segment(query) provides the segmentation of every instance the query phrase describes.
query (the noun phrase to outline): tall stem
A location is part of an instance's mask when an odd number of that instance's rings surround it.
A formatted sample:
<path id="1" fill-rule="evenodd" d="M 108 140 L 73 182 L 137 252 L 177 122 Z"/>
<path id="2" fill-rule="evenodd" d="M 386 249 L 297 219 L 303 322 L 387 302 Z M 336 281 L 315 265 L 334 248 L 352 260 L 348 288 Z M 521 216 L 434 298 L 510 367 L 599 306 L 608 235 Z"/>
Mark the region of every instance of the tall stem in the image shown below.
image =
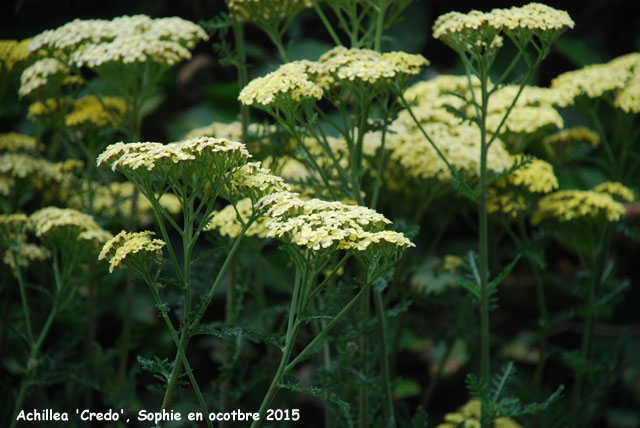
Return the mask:
<path id="1" fill-rule="evenodd" d="M 385 391 L 385 400 L 383 404 L 384 416 L 385 420 L 384 427 L 396 427 L 393 403 L 393 399 L 392 392 L 387 349 L 386 321 L 384 311 L 384 303 L 380 291 L 374 289 L 374 294 L 377 316 L 381 356 L 382 374 Z"/>

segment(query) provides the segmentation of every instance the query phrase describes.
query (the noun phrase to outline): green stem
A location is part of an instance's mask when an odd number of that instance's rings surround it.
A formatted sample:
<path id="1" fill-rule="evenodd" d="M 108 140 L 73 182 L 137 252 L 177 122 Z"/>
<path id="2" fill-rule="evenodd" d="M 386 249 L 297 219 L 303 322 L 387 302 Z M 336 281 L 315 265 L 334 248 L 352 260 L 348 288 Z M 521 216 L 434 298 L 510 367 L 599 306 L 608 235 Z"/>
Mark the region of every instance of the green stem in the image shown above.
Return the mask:
<path id="1" fill-rule="evenodd" d="M 27 336 L 29 340 L 29 344 L 32 345 L 34 340 L 33 335 L 33 328 L 32 330 L 30 311 L 27 299 L 26 292 L 26 287 L 25 287 L 19 263 L 19 258 L 16 250 L 13 253 L 13 257 L 15 265 L 15 269 L 16 275 L 18 282 L 25 320 L 27 328 Z"/>
<path id="2" fill-rule="evenodd" d="M 378 11 L 376 25 L 376 29 L 374 43 L 374 50 L 380 52 L 381 48 L 381 44 L 382 32 L 384 24 L 384 20 L 386 7 L 385 0 L 380 0 L 378 6 Z"/>
<path id="3" fill-rule="evenodd" d="M 387 339 L 386 330 L 387 328 L 384 310 L 384 303 L 380 291 L 374 290 L 374 296 L 378 321 L 378 325 L 382 368 L 382 374 L 385 391 L 385 400 L 383 404 L 384 416 L 385 422 L 383 426 L 390 427 L 395 427 L 396 425 L 394 411 L 392 390 L 389 367 L 387 345 Z"/>
<path id="4" fill-rule="evenodd" d="M 246 62 L 246 51 L 243 24 L 239 22 L 235 19 L 235 15 L 232 15 L 233 21 L 234 38 L 236 43 L 236 50 L 238 58 L 238 62 L 236 66 L 238 74 L 238 90 L 242 90 L 248 82 L 248 74 Z M 240 103 L 240 111 L 242 134 L 241 142 L 246 143 L 247 132 L 249 121 L 249 108 L 242 103 Z"/>
<path id="5" fill-rule="evenodd" d="M 319 5 L 317 0 L 310 0 L 317 14 L 325 27 L 329 33 L 333 41 L 336 46 L 343 46 L 333 27 L 329 21 Z"/>
<path id="6" fill-rule="evenodd" d="M 184 364 L 185 370 L 195 392 L 201 407 L 207 416 L 209 412 L 206 403 L 187 359 L 185 350 L 182 346 L 182 342 L 178 337 L 177 333 L 171 321 L 168 316 L 166 309 L 153 282 L 148 277 L 146 281 L 151 289 L 159 309 L 168 328 L 182 362 Z M 208 427 L 213 428 L 213 424 L 208 417 L 205 419 Z"/>
<path id="7" fill-rule="evenodd" d="M 367 348 L 367 342 L 366 331 L 363 330 L 369 320 L 370 306 L 370 293 L 368 290 L 364 297 L 360 302 L 360 309 L 361 325 L 363 329 L 360 334 L 359 346 L 360 358 L 360 366 L 364 376 L 366 377 L 367 373 L 368 358 L 366 350 Z M 368 405 L 368 391 L 366 386 L 362 386 L 359 390 L 358 395 L 359 423 L 359 428 L 366 428 L 369 426 L 368 421 L 369 406 Z"/>

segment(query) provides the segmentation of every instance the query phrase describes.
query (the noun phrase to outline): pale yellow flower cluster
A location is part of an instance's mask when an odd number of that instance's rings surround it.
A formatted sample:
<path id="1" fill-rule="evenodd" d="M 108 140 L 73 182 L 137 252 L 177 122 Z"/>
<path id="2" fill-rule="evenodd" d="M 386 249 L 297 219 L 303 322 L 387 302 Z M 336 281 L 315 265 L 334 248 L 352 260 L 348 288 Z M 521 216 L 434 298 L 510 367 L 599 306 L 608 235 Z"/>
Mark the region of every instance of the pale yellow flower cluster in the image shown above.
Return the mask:
<path id="1" fill-rule="evenodd" d="M 480 400 L 473 399 L 469 401 L 455 412 L 446 414 L 444 418 L 444 423 L 440 424 L 437 428 L 455 428 L 463 425 L 467 428 L 480 428 L 481 406 Z M 492 424 L 493 428 L 523 428 L 516 421 L 511 418 L 503 418 L 505 417 L 495 419 Z"/>
<path id="2" fill-rule="evenodd" d="M 51 257 L 50 251 L 43 247 L 30 243 L 24 242 L 20 242 L 16 245 L 15 249 L 7 250 L 4 255 L 3 260 L 11 269 L 15 271 L 17 267 L 14 258 L 14 254 L 17 254 L 18 266 L 22 268 L 28 267 L 32 262 L 43 261 Z"/>
<path id="3" fill-rule="evenodd" d="M 218 212 L 214 212 L 212 218 L 205 228 L 205 230 L 210 231 L 217 230 L 223 236 L 227 236 L 230 238 L 235 238 L 240 235 L 243 228 L 243 223 L 245 223 L 251 218 L 254 213 L 253 203 L 250 198 L 245 198 L 238 201 L 235 208 L 231 203 Z M 267 218 L 260 216 L 250 225 L 245 233 L 246 236 L 255 236 L 259 238 L 265 238 L 270 230 L 266 228 Z M 239 213 L 242 223 L 238 218 Z"/>
<path id="4" fill-rule="evenodd" d="M 568 128 L 559 131 L 544 138 L 542 143 L 546 146 L 573 146 L 582 143 L 586 143 L 594 147 L 598 146 L 600 139 L 599 135 L 595 132 L 583 126 Z"/>
<path id="5" fill-rule="evenodd" d="M 398 76 L 414 76 L 430 63 L 421 55 L 415 55 L 402 52 L 396 52 L 380 53 L 376 51 L 366 49 L 348 48 L 338 46 L 323 54 L 315 65 L 314 69 L 318 81 L 324 89 L 349 82 L 359 82 L 372 85 L 383 79 L 388 80 Z"/>
<path id="6" fill-rule="evenodd" d="M 611 61 L 610 64 L 622 67 L 630 71 L 631 75 L 630 79 L 626 83 L 617 93 L 613 105 L 628 113 L 640 113 L 640 53 L 633 53 L 619 57 Z"/>
<path id="7" fill-rule="evenodd" d="M 305 8 L 311 7 L 311 2 L 308 0 L 229 0 L 228 5 L 229 9 L 236 18 L 245 21 L 257 22 L 266 21 L 278 21 L 292 18 Z"/>
<path id="8" fill-rule="evenodd" d="M 28 135 L 12 132 L 0 134 L 0 153 L 7 152 L 18 152 L 31 151 L 35 150 L 36 146 L 36 141 L 34 137 Z"/>
<path id="9" fill-rule="evenodd" d="M 403 234 L 396 232 L 383 230 L 384 226 L 390 223 L 384 216 L 371 209 L 355 205 L 347 205 L 340 202 L 329 202 L 316 199 L 303 200 L 298 194 L 289 192 L 279 192 L 263 197 L 256 206 L 264 211 L 269 220 L 266 225 L 269 230 L 268 237 L 278 238 L 313 251 L 325 249 L 365 251 L 369 249 L 385 248 L 400 249 L 414 246 Z"/>
<path id="10" fill-rule="evenodd" d="M 487 209 L 488 213 L 501 212 L 515 217 L 529 208 L 530 202 L 524 197 L 533 194 L 543 194 L 548 193 L 558 188 L 558 181 L 554 173 L 552 165 L 543 160 L 535 158 L 531 158 L 528 162 L 518 168 L 511 174 L 504 178 L 499 179 L 495 183 L 489 190 L 489 198 L 487 204 Z M 513 161 L 519 163 L 523 161 L 523 155 L 515 155 Z"/>
<path id="11" fill-rule="evenodd" d="M 101 244 L 113 237 L 111 233 L 99 227 L 91 216 L 73 209 L 66 209 L 55 207 L 47 207 L 37 211 L 30 215 L 29 219 L 31 228 L 36 236 L 45 239 L 50 239 L 59 240 L 61 245 L 69 245 L 69 238 L 79 241 L 88 241 Z M 70 237 L 65 231 L 71 233 Z"/>
<path id="12" fill-rule="evenodd" d="M 610 194 L 593 190 L 565 190 L 552 193 L 544 197 L 539 201 L 537 209 L 531 218 L 531 224 L 537 225 L 547 221 L 552 222 L 563 223 L 586 220 L 604 220 L 610 222 L 617 222 L 625 212 L 625 208 L 623 204 L 615 200 Z"/>
<path id="13" fill-rule="evenodd" d="M 28 59 L 29 55 L 28 46 L 32 39 L 26 39 L 21 41 L 13 40 L 0 40 L 0 72 L 5 72 L 3 71 L 11 72 L 15 66 L 17 64 Z"/>
<path id="14" fill-rule="evenodd" d="M 236 172 L 232 174 L 229 184 L 232 195 L 241 195 L 249 197 L 254 202 L 266 195 L 272 193 L 291 190 L 290 186 L 286 184 L 283 178 L 275 175 L 267 168 L 263 168 L 260 162 L 249 162 L 244 165 Z"/>
<path id="15" fill-rule="evenodd" d="M 6 153 L 0 155 L 0 194 L 5 196 L 9 194 L 13 186 L 15 186 L 17 181 L 23 181 L 27 180 L 37 188 L 41 189 L 53 183 L 60 183 L 64 177 L 57 164 L 22 153 Z"/>
<path id="16" fill-rule="evenodd" d="M 123 230 L 105 243 L 98 257 L 99 260 L 109 259 L 110 266 L 108 271 L 111 273 L 117 268 L 127 268 L 137 270 L 142 268 L 150 262 L 160 264 L 162 261 L 162 248 L 167 244 L 159 239 L 151 239 L 154 233 L 150 231 L 136 232 L 128 232 Z"/>
<path id="17" fill-rule="evenodd" d="M 451 172 L 428 140 L 417 129 L 407 129 L 388 136 L 388 146 L 391 151 L 391 159 L 399 163 L 408 174 L 419 179 L 435 179 L 446 181 L 451 179 Z M 464 123 L 454 126 L 436 122 L 423 124 L 424 129 L 443 154 L 451 166 L 472 176 L 478 176 L 480 168 L 480 130 L 475 126 Z M 490 147 L 488 152 L 487 165 L 488 170 L 498 173 L 510 167 L 513 162 L 511 157 L 500 140 L 496 140 Z"/>
<path id="18" fill-rule="evenodd" d="M 500 135 L 506 132 L 517 133 L 530 134 L 545 128 L 564 128 L 564 120 L 558 111 L 550 105 L 545 106 L 519 106 L 512 109 L 504 124 L 500 130 Z M 487 130 L 492 133 L 496 131 L 506 112 L 499 112 L 488 115 L 486 123 Z"/>
<path id="19" fill-rule="evenodd" d="M 318 84 L 314 82 L 311 74 L 315 65 L 310 61 L 303 60 L 290 62 L 281 66 L 276 70 L 263 77 L 257 78 L 248 83 L 241 91 L 238 98 L 240 102 L 246 105 L 254 105 L 260 108 L 267 108 L 282 104 L 292 107 L 304 98 L 310 98 L 321 99 L 323 95 L 323 90 Z"/>
<path id="20" fill-rule="evenodd" d="M 157 168 L 164 170 L 174 170 L 177 165 L 183 168 L 203 167 L 209 170 L 215 168 L 214 162 L 216 157 L 226 158 L 236 165 L 251 156 L 243 144 L 225 139 L 217 139 L 205 137 L 195 139 L 166 144 L 149 142 L 141 143 L 125 143 L 121 142 L 108 146 L 104 152 L 97 159 L 97 166 L 104 164 L 111 167 L 113 171 L 117 170 L 130 172 L 140 169 L 151 171 Z"/>
<path id="21" fill-rule="evenodd" d="M 121 123 L 127 110 L 127 105 L 125 100 L 120 97 L 102 97 L 100 100 L 97 96 L 89 95 L 77 99 L 72 102 L 71 110 L 65 117 L 65 125 L 70 127 L 79 126 L 85 126 L 89 125 L 98 127 L 115 126 Z"/>
<path id="22" fill-rule="evenodd" d="M 489 12 L 482 12 L 473 10 L 466 14 L 455 12 L 450 12 L 440 16 L 433 25 L 433 36 L 449 45 L 456 50 L 472 52 L 481 54 L 489 50 L 495 51 L 502 46 L 501 32 L 520 43 L 529 40 L 535 35 L 539 37 L 546 32 L 558 34 L 567 29 L 573 28 L 575 24 L 567 13 L 539 3 L 531 3 L 521 7 L 513 7 L 509 9 L 494 9 Z"/>
<path id="23" fill-rule="evenodd" d="M 63 105 L 64 105 L 70 101 L 66 98 L 57 99 L 53 98 L 49 98 L 41 101 L 36 101 L 29 105 L 27 117 L 32 120 L 38 118 L 49 116 L 57 110 Z"/>
<path id="24" fill-rule="evenodd" d="M 56 29 L 46 31 L 35 37 L 28 48 L 33 52 L 43 49 L 51 52 L 64 51 L 70 54 L 70 62 L 77 66 L 98 67 L 106 63 L 115 62 L 128 63 L 151 61 L 163 64 L 171 65 L 191 57 L 190 51 L 199 41 L 208 39 L 206 32 L 198 25 L 177 17 L 154 19 L 144 15 L 118 17 L 112 20 L 75 20 Z"/>
<path id="25" fill-rule="evenodd" d="M 229 123 L 216 121 L 208 125 L 193 129 L 183 136 L 184 140 L 202 137 L 222 138 L 234 141 L 240 141 L 242 137 L 242 124 L 238 121 L 234 121 Z M 250 124 L 252 131 L 256 131 L 259 125 L 257 124 Z"/>
<path id="26" fill-rule="evenodd" d="M 19 90 L 20 98 L 31 94 L 35 91 L 43 88 L 48 85 L 51 79 L 58 79 L 63 80 L 70 75 L 70 68 L 57 58 L 44 58 L 37 61 L 23 71 L 20 79 L 21 83 Z"/>
<path id="27" fill-rule="evenodd" d="M 633 191 L 629 188 L 618 182 L 607 181 L 600 184 L 593 188 L 594 192 L 602 193 L 610 195 L 613 199 L 619 202 L 632 202 L 634 199 L 634 195 Z"/>
<path id="28" fill-rule="evenodd" d="M 100 185 L 92 189 L 93 195 L 93 212 L 103 217 L 112 218 L 122 215 L 129 216 L 132 211 L 132 205 L 135 192 L 135 186 L 129 182 L 114 182 L 104 186 Z M 182 207 L 178 198 L 173 193 L 165 193 L 160 197 L 159 204 L 168 212 L 175 215 L 182 211 Z M 85 184 L 79 192 L 75 192 L 68 198 L 67 203 L 70 208 L 81 209 L 88 205 L 89 196 L 89 190 Z M 153 209 L 151 202 L 143 195 L 139 195 L 136 201 L 136 212 L 140 222 L 144 221 L 152 215 Z"/>
<path id="29" fill-rule="evenodd" d="M 632 75 L 630 72 L 622 67 L 617 66 L 609 64 L 602 64 L 590 65 L 580 69 L 564 73 L 556 77 L 551 83 L 551 88 L 557 91 L 557 106 L 564 107 L 573 105 L 577 97 L 584 96 L 590 98 L 597 98 L 609 93 L 622 89 L 630 79 Z"/>

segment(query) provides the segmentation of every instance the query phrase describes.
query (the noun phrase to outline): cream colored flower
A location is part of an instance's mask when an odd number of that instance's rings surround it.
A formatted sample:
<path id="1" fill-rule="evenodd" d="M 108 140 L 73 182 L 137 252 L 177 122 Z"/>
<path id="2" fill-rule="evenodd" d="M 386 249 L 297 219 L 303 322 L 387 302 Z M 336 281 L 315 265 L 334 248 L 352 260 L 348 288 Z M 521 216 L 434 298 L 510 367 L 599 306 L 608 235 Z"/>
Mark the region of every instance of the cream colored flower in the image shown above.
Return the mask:
<path id="1" fill-rule="evenodd" d="M 123 230 L 117 235 L 105 243 L 98 257 L 99 260 L 109 259 L 110 266 L 108 271 L 112 272 L 117 268 L 126 268 L 136 270 L 141 270 L 147 268 L 149 263 L 156 263 L 158 264 L 162 262 L 162 248 L 167 244 L 159 239 L 151 239 L 154 233 L 150 231 L 138 232 L 127 232 Z"/>

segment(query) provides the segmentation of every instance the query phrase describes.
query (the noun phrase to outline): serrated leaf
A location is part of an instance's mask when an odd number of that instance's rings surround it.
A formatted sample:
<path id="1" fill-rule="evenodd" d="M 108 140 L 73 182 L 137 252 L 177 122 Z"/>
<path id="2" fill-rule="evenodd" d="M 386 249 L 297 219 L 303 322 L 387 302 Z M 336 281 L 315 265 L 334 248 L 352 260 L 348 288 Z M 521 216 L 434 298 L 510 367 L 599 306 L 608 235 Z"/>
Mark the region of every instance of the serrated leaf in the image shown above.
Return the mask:
<path id="1" fill-rule="evenodd" d="M 167 359 L 159 359 L 156 355 L 151 359 L 147 359 L 141 356 L 137 356 L 137 360 L 143 370 L 151 373 L 155 377 L 163 382 L 167 382 L 170 379 L 171 365 Z"/>
<path id="2" fill-rule="evenodd" d="M 488 286 L 488 290 L 490 295 L 497 291 L 498 286 L 502 283 L 511 272 L 522 255 L 518 254 L 511 263 L 502 270 L 499 275 L 489 282 Z"/>
<path id="3" fill-rule="evenodd" d="M 192 334 L 201 334 L 214 336 L 226 341 L 235 341 L 236 338 L 241 336 L 245 337 L 281 348 L 284 346 L 285 340 L 283 335 L 261 333 L 244 327 L 217 327 L 213 325 L 202 325 L 192 331 Z"/>

